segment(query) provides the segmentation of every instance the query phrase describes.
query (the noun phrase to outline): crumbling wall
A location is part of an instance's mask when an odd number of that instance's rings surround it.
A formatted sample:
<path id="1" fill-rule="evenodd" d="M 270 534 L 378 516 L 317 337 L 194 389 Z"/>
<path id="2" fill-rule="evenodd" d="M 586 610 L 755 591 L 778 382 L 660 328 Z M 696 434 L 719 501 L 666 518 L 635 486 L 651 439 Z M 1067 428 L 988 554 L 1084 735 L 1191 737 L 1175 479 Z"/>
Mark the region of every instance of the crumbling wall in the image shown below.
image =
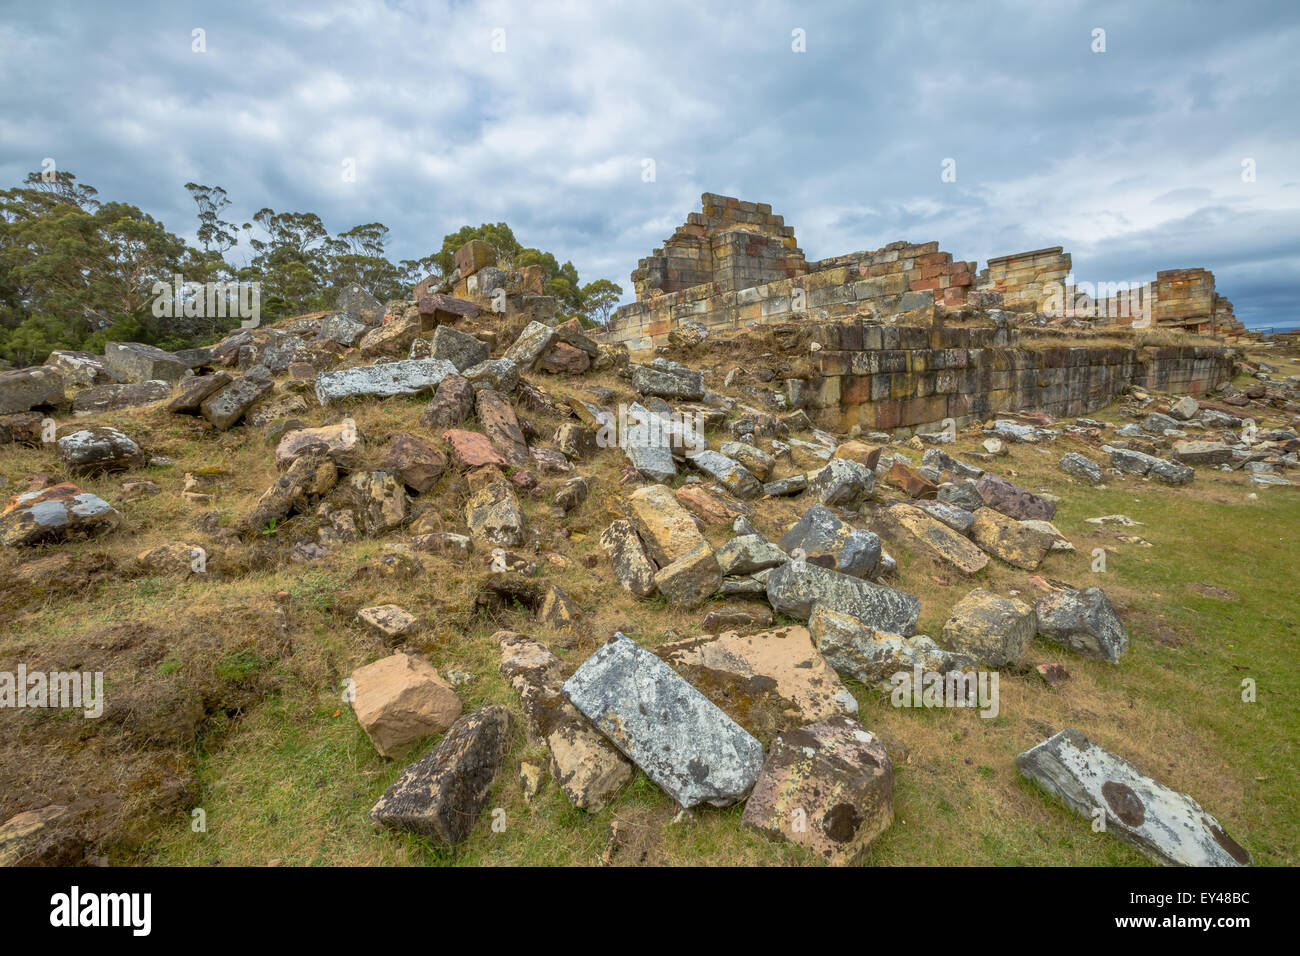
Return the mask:
<path id="1" fill-rule="evenodd" d="M 987 269 L 980 273 L 977 289 L 1001 293 L 1007 310 L 1014 312 L 1036 312 L 1040 310 L 1050 291 L 1049 284 L 1056 283 L 1063 289 L 1066 277 L 1071 273 L 1071 256 L 1058 246 L 992 258 L 988 260 Z"/>
<path id="2" fill-rule="evenodd" d="M 793 405 L 809 409 L 825 426 L 844 431 L 856 424 L 865 430 L 910 432 L 951 419 L 959 426 L 1003 411 L 1040 410 L 1059 417 L 1083 415 L 1107 405 L 1132 384 L 1199 396 L 1232 376 L 1232 350 L 1210 347 L 1133 348 L 1093 346 L 1047 346 L 1013 329 L 865 325 L 852 321 L 818 324 L 812 334 L 822 347 L 814 353 L 816 376 L 788 382 L 788 397 Z"/>

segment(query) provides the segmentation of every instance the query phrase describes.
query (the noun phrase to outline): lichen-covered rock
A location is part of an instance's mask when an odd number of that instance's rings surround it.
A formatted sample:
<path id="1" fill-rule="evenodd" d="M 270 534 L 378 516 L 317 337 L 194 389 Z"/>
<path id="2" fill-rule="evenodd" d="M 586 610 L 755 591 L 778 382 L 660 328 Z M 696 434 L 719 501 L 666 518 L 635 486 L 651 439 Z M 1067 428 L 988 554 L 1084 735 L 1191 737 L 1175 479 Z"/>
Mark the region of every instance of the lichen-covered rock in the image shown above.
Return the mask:
<path id="1" fill-rule="evenodd" d="M 357 613 L 358 619 L 378 635 L 386 640 L 395 642 L 413 633 L 418 627 L 419 619 L 404 608 L 394 604 L 387 604 L 359 609 Z"/>
<path id="2" fill-rule="evenodd" d="M 295 512 L 307 513 L 321 497 L 332 490 L 337 479 L 337 469 L 333 462 L 316 451 L 310 451 L 295 459 L 285 471 L 263 492 L 249 517 L 244 522 L 245 531 L 261 531 Z"/>
<path id="3" fill-rule="evenodd" d="M 492 544 L 508 547 L 515 547 L 523 544 L 526 537 L 526 522 L 517 497 L 509 482 L 496 479 L 473 493 L 465 505 L 467 525 L 472 536 Z"/>
<path id="4" fill-rule="evenodd" d="M 200 404 L 200 411 L 204 417 L 220 430 L 227 430 L 239 422 L 250 408 L 273 388 L 274 383 L 271 373 L 262 366 L 253 366 L 239 379 L 206 397 Z"/>
<path id="5" fill-rule="evenodd" d="M 940 643 L 948 650 L 971 657 L 994 668 L 1018 665 L 1031 643 L 1036 631 L 1035 609 L 1023 602 L 1010 598 L 1004 598 L 983 589 L 975 589 L 955 605 L 940 637 Z"/>
<path id="6" fill-rule="evenodd" d="M 657 569 L 651 560 L 644 545 L 631 523 L 623 519 L 617 519 L 601 535 L 600 544 L 610 561 L 613 570 L 622 587 L 638 598 L 648 597 L 656 592 L 654 576 Z"/>
<path id="7" fill-rule="evenodd" d="M 987 473 L 975 483 L 975 489 L 988 507 L 1017 520 L 1030 519 L 1046 520 L 1050 521 L 1056 513 L 1056 504 L 999 476 Z"/>
<path id="8" fill-rule="evenodd" d="M 656 784 L 685 809 L 704 803 L 725 807 L 743 799 L 751 790 L 763 763 L 763 745 L 656 656 L 618 632 L 611 640 L 590 656 L 562 686 L 570 701 Z"/>
<path id="9" fill-rule="evenodd" d="M 130 342 L 108 342 L 105 347 L 104 365 L 111 375 L 121 382 L 136 383 L 159 380 L 171 383 L 178 381 L 189 371 L 189 367 L 175 356 L 153 346 Z"/>
<path id="10" fill-rule="evenodd" d="M 875 473 L 857 462 L 841 458 L 833 458 L 808 478 L 808 493 L 824 505 L 850 507 L 874 488 Z"/>
<path id="11" fill-rule="evenodd" d="M 339 424 L 317 428 L 296 429 L 286 432 L 278 443 L 274 454 L 277 468 L 283 470 L 299 457 L 310 452 L 328 458 L 343 470 L 351 470 L 361 466 L 363 451 L 362 439 L 354 423 L 344 422 Z"/>
<path id="12" fill-rule="evenodd" d="M 462 705 L 453 689 L 430 664 L 419 658 L 397 653 L 355 670 L 351 676 L 352 708 L 361 726 L 379 753 L 385 757 L 401 756 L 419 739 L 446 732 L 461 714 Z"/>
<path id="13" fill-rule="evenodd" d="M 38 366 L 29 368 L 0 372 L 0 415 L 26 411 L 40 407 L 52 407 L 64 403 L 64 379 L 56 368 L 46 366 Z"/>
<path id="14" fill-rule="evenodd" d="M 520 382 L 519 368 L 508 359 L 495 359 L 481 362 L 462 371 L 462 376 L 476 388 L 492 388 L 504 394 L 512 394 L 518 389 Z"/>
<path id="15" fill-rule="evenodd" d="M 919 666 L 922 671 L 942 674 L 975 666 L 975 659 L 945 650 L 926 635 L 907 637 L 875 629 L 853 615 L 835 611 L 825 606 L 816 606 L 808 625 L 813 642 L 828 664 L 840 674 L 852 678 L 869 687 L 887 690 L 894 674 Z"/>
<path id="16" fill-rule="evenodd" d="M 340 312 L 331 315 L 322 320 L 317 339 L 326 341 L 347 347 L 355 346 L 369 328 L 365 323 L 355 320 L 345 313 Z"/>
<path id="17" fill-rule="evenodd" d="M 188 377 L 181 380 L 174 394 L 164 407 L 168 412 L 190 414 L 198 412 L 203 401 L 232 382 L 230 374 L 224 371 L 218 371 L 210 375 Z M 140 388 L 154 385 L 154 383 L 144 383 L 140 386 L 115 386 L 119 388 Z M 110 407 L 114 402 L 109 398 L 105 404 Z M 74 410 L 78 399 L 74 399 Z M 150 401 L 159 400 L 151 397 Z"/>
<path id="18" fill-rule="evenodd" d="M 1036 570 L 1051 548 L 1053 540 L 1051 536 L 1028 526 L 989 507 L 982 507 L 974 512 L 971 535 L 976 544 L 985 551 L 1013 566 L 1026 570 Z"/>
<path id="19" fill-rule="evenodd" d="M 443 452 L 421 437 L 407 433 L 403 433 L 394 437 L 386 453 L 384 461 L 385 468 L 416 494 L 423 494 L 431 489 L 447 468 L 448 458 Z"/>
<path id="20" fill-rule="evenodd" d="M 460 717 L 437 744 L 422 758 L 409 766 L 370 811 L 371 818 L 385 827 L 423 835 L 449 847 L 462 843 L 469 835 L 487 803 L 495 777 L 499 771 L 509 745 L 510 715 L 505 707 L 491 706 Z"/>
<path id="21" fill-rule="evenodd" d="M 749 471 L 759 482 L 767 482 L 775 467 L 775 459 L 766 452 L 756 446 L 743 442 L 735 441 L 723 443 L 720 447 L 721 454 L 736 461 Z"/>
<path id="22" fill-rule="evenodd" d="M 880 740 L 850 717 L 836 717 L 808 726 L 787 730 L 777 737 L 743 813 L 742 824 L 810 848 L 831 865 L 845 865 L 857 861 L 881 833 L 893 822 L 893 766 L 886 749 Z"/>
<path id="23" fill-rule="evenodd" d="M 964 574 L 973 575 L 982 570 L 988 563 L 989 557 L 968 539 L 948 525 L 920 508 L 906 503 L 899 503 L 886 510 L 886 519 L 921 545 L 924 550 Z M 962 511 L 969 521 L 969 526 L 973 526 L 974 518 L 970 513 Z M 938 507 L 951 507 L 935 502 Z"/>
<path id="24" fill-rule="evenodd" d="M 808 563 L 792 561 L 769 571 L 765 589 L 769 602 L 774 610 L 801 620 L 809 620 L 815 606 L 820 605 L 848 614 L 879 630 L 906 636 L 913 635 L 920 609 L 920 600 L 913 595 Z"/>
<path id="25" fill-rule="evenodd" d="M 1129 648 L 1129 635 L 1113 606 L 1101 588 L 1093 587 L 1083 590 L 1062 590 L 1053 592 L 1039 599 L 1035 606 L 1037 618 L 1037 633 L 1086 657 L 1115 663 Z"/>
<path id="26" fill-rule="evenodd" d="M 635 774 L 635 766 L 563 695 L 563 664 L 545 645 L 509 631 L 500 631 L 493 636 L 503 652 L 500 671 L 519 695 L 533 737 L 545 743 L 551 753 L 551 774 L 575 807 L 593 813 L 600 811 Z"/>
<path id="27" fill-rule="evenodd" d="M 758 534 L 748 534 L 734 537 L 716 551 L 717 562 L 722 573 L 729 576 L 746 575 L 782 564 L 791 559 L 788 554 Z"/>
<path id="28" fill-rule="evenodd" d="M 1178 441 L 1173 444 L 1172 450 L 1175 459 L 1185 465 L 1214 466 L 1231 462 L 1233 456 L 1231 447 L 1220 442 L 1204 441 Z"/>
<path id="29" fill-rule="evenodd" d="M 513 407 L 504 395 L 491 388 L 483 388 L 476 391 L 476 406 L 477 416 L 487 438 L 509 464 L 518 467 L 528 463 L 528 446 Z"/>
<path id="30" fill-rule="evenodd" d="M 977 479 L 984 475 L 984 469 L 962 462 L 941 449 L 935 448 L 929 448 L 923 453 L 922 462 L 923 466 L 932 467 L 942 472 L 948 472 L 959 477 Z"/>
<path id="31" fill-rule="evenodd" d="M 108 426 L 93 426 L 77 430 L 58 438 L 57 445 L 60 458 L 71 470 L 84 473 L 120 471 L 143 466 L 147 458 L 137 442 L 118 429 Z"/>
<path id="32" fill-rule="evenodd" d="M 390 472 L 375 470 L 356 472 L 349 476 L 347 482 L 340 486 L 347 503 L 357 514 L 362 531 L 368 535 L 377 535 L 398 527 L 406 520 L 408 511 L 408 499 L 404 486 Z"/>
<path id="33" fill-rule="evenodd" d="M 556 339 L 556 329 L 541 322 L 532 321 L 525 327 L 516 340 L 504 353 L 504 358 L 513 362 L 521 369 L 529 369 L 536 363 Z"/>
<path id="34" fill-rule="evenodd" d="M 475 406 L 475 394 L 473 385 L 459 375 L 452 374 L 446 376 L 438 385 L 434 395 L 422 413 L 419 420 L 420 425 L 437 433 L 442 429 L 457 428 L 473 414 Z"/>
<path id="35" fill-rule="evenodd" d="M 644 543 L 650 556 L 658 567 L 665 567 L 694 550 L 706 542 L 690 514 L 678 501 L 671 490 L 663 485 L 650 485 L 636 490 L 627 497 L 628 518 Z"/>
<path id="36" fill-rule="evenodd" d="M 688 456 L 687 460 L 694 467 L 720 484 L 731 494 L 742 501 L 758 497 L 762 492 L 761 483 L 751 472 L 738 462 L 719 452 L 707 449 Z"/>
<path id="37" fill-rule="evenodd" d="M 150 381 L 140 383 L 99 385 L 77 392 L 73 397 L 71 408 L 79 416 L 146 406 L 164 400 L 171 395 L 172 387 L 169 383 L 160 381 Z M 183 395 L 193 379 L 182 379 L 180 385 Z M 230 380 L 227 374 L 224 385 Z"/>
<path id="38" fill-rule="evenodd" d="M 659 419 L 641 405 L 635 403 L 627 410 L 627 424 L 620 431 L 617 437 L 620 446 L 635 468 L 649 480 L 660 482 L 677 475 L 669 437 Z M 602 433 L 606 432 L 610 426 L 604 425 Z"/>
<path id="39" fill-rule="evenodd" d="M 72 535 L 96 536 L 115 529 L 120 523 L 120 514 L 105 501 L 71 483 L 62 483 L 42 489 L 23 493 L 11 498 L 0 515 L 0 544 L 9 547 L 35 544 L 44 541 L 61 540 Z"/>
<path id="40" fill-rule="evenodd" d="M 858 712 L 857 702 L 813 645 L 807 627 L 791 626 L 755 634 L 741 634 L 731 630 L 714 637 L 693 638 L 662 645 L 654 651 L 687 680 L 754 736 L 767 741 L 777 732 L 805 723 Z"/>
<path id="41" fill-rule="evenodd" d="M 397 395 L 410 395 L 432 390 L 448 376 L 456 372 L 455 367 L 446 361 L 432 359 L 396 361 L 321 373 L 316 378 L 315 395 L 322 406 L 342 399 L 359 396 L 390 397 Z"/>
<path id="42" fill-rule="evenodd" d="M 781 538 L 779 544 L 780 550 L 789 556 L 801 552 L 804 560 L 842 573 L 864 578 L 873 577 L 878 568 L 882 551 L 881 539 L 871 531 L 851 527 L 822 505 L 813 504 Z M 749 573 L 747 570 L 726 573 Z"/>
<path id="43" fill-rule="evenodd" d="M 1194 469 L 1188 465 L 1163 459 L 1134 450 L 1103 446 L 1102 450 L 1110 454 L 1112 466 L 1122 472 L 1135 475 L 1152 477 L 1171 485 L 1183 485 L 1191 482 L 1195 475 Z"/>
<path id="44" fill-rule="evenodd" d="M 490 350 L 487 344 L 473 336 L 445 325 L 439 325 L 435 330 L 432 342 L 432 358 L 449 361 L 460 372 L 486 361 L 490 358 Z"/>
<path id="45" fill-rule="evenodd" d="M 721 584 L 723 577 L 712 549 L 706 542 L 656 572 L 654 577 L 655 589 L 672 604 L 686 608 L 696 607 L 713 595 Z"/>
<path id="46" fill-rule="evenodd" d="M 1059 460 L 1058 466 L 1061 470 L 1073 476 L 1095 484 L 1100 483 L 1104 477 L 1101 467 L 1083 455 L 1076 453 L 1068 453 Z"/>
<path id="47" fill-rule="evenodd" d="M 1015 758 L 1019 773 L 1041 785 L 1086 819 L 1094 819 L 1095 811 L 1103 811 L 1106 830 L 1161 864 L 1177 866 L 1250 866 L 1250 854 L 1227 834 L 1217 820 L 1189 796 L 1170 789 L 1142 773 L 1130 762 L 1100 747 L 1076 729 L 1065 729 Z"/>
<path id="48" fill-rule="evenodd" d="M 642 395 L 698 401 L 704 397 L 706 391 L 702 372 L 678 364 L 659 359 L 650 365 L 632 365 L 630 369 L 633 388 Z"/>

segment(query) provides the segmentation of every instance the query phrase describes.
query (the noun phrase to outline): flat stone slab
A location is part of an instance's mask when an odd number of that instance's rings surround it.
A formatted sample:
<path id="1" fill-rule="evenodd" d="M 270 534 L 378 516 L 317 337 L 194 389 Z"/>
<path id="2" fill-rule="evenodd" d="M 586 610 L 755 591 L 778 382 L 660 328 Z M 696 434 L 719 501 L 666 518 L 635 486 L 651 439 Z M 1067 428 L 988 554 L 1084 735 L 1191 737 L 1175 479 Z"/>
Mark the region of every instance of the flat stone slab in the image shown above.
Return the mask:
<path id="1" fill-rule="evenodd" d="M 767 741 L 777 732 L 803 724 L 858 712 L 857 702 L 843 685 L 839 677 L 813 645 L 808 629 L 801 626 L 788 626 L 750 635 L 728 630 L 715 637 L 692 638 L 659 646 L 655 652 L 750 733 Z"/>
<path id="2" fill-rule="evenodd" d="M 1096 745 L 1078 730 L 1065 729 L 1015 758 L 1016 768 L 1026 777 L 1035 781 L 1089 820 L 1097 809 L 1104 810 L 1106 830 L 1161 864 L 1179 866 L 1251 866 L 1251 855 L 1231 838 L 1211 815 L 1189 796 L 1170 789 L 1140 772 L 1134 765 Z"/>
<path id="3" fill-rule="evenodd" d="M 654 782 L 685 809 L 704 803 L 728 807 L 744 798 L 751 790 L 763 764 L 763 745 L 655 655 L 643 649 L 619 632 L 586 660 L 562 687 L 571 702 Z"/>
<path id="4" fill-rule="evenodd" d="M 322 373 L 316 377 L 315 394 L 322 406 L 344 398 L 356 396 L 388 397 L 415 394 L 434 388 L 447 376 L 457 372 L 456 367 L 446 360 L 426 359 L 391 362 Z"/>

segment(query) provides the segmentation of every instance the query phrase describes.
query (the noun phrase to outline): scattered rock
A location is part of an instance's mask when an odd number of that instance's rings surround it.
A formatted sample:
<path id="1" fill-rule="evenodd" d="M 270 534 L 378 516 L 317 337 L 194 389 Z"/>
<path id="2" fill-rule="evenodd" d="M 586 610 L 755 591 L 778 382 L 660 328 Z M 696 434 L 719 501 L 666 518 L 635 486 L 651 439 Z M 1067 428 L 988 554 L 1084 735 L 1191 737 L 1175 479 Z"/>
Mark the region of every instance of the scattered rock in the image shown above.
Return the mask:
<path id="1" fill-rule="evenodd" d="M 781 733 L 773 742 L 772 749 L 742 815 L 742 822 L 773 837 L 780 837 L 810 848 L 831 865 L 845 865 L 858 861 L 873 842 L 893 821 L 893 766 L 882 741 L 849 717 L 839 717 Z"/>
<path id="2" fill-rule="evenodd" d="M 397 653 L 355 670 L 351 675 L 352 707 L 361 726 L 379 753 L 385 757 L 401 756 L 418 740 L 446 732 L 461 714 L 462 706 L 452 687 L 425 660 Z"/>
<path id="3" fill-rule="evenodd" d="M 437 744 L 423 758 L 409 766 L 370 811 L 371 818 L 383 826 L 428 837 L 440 844 L 450 847 L 463 842 L 469 835 L 486 805 L 509 744 L 510 716 L 505 707 L 491 706 L 460 717 Z"/>
<path id="4" fill-rule="evenodd" d="M 562 686 L 572 703 L 653 781 L 684 809 L 705 803 L 720 807 L 734 804 L 749 794 L 763 764 L 763 745 L 656 656 L 644 650 L 620 633 L 589 657 Z"/>
<path id="5" fill-rule="evenodd" d="M 1162 865 L 1191 866 L 1250 866 L 1250 854 L 1226 833 L 1220 824 L 1189 796 L 1171 790 L 1144 774 L 1126 760 L 1099 747 L 1077 730 L 1067 728 L 1015 758 L 1016 766 L 1023 776 L 1035 781 L 1088 820 L 1098 808 L 1105 812 L 1106 830 Z"/>
<path id="6" fill-rule="evenodd" d="M 1088 658 L 1116 663 L 1130 645 L 1128 632 L 1102 589 L 1097 586 L 1083 590 L 1061 590 L 1050 593 L 1036 602 L 1037 633 Z"/>
<path id="7" fill-rule="evenodd" d="M 945 649 L 969 656 L 994 668 L 1018 665 L 1033 640 L 1036 626 L 1035 610 L 1024 602 L 999 596 L 982 589 L 974 589 L 956 605 L 942 631 L 940 642 Z"/>

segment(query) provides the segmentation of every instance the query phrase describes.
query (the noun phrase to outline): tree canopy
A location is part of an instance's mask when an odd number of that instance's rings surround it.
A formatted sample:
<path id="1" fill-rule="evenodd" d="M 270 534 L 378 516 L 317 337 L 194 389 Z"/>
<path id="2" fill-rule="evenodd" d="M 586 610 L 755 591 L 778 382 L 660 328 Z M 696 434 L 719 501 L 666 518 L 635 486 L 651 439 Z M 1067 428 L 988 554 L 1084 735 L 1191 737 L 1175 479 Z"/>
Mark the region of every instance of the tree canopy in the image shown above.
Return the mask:
<path id="1" fill-rule="evenodd" d="M 506 223 L 467 225 L 445 236 L 439 249 L 421 258 L 393 261 L 388 255 L 389 229 L 380 222 L 363 223 L 333 235 L 316 213 L 261 209 L 241 225 L 225 217 L 233 202 L 223 187 L 185 183 L 197 211 L 193 245 L 135 206 L 100 200 L 94 187 L 79 183 L 71 172 L 29 173 L 21 185 L 0 192 L 0 362 L 19 366 L 40 363 L 54 349 L 102 350 L 106 340 L 136 340 L 172 349 L 212 342 L 238 323 L 238 318 L 188 321 L 154 315 L 155 283 L 225 281 L 260 282 L 263 320 L 331 308 L 343 287 L 356 282 L 382 301 L 403 297 L 422 278 L 452 274 L 456 250 L 473 238 L 492 243 L 502 268 L 542 267 L 544 293 L 556 296 L 562 317 L 580 317 L 587 326 L 606 323 L 623 289 L 605 278 L 583 285 L 572 262 L 560 263 L 551 252 L 523 246 Z"/>

